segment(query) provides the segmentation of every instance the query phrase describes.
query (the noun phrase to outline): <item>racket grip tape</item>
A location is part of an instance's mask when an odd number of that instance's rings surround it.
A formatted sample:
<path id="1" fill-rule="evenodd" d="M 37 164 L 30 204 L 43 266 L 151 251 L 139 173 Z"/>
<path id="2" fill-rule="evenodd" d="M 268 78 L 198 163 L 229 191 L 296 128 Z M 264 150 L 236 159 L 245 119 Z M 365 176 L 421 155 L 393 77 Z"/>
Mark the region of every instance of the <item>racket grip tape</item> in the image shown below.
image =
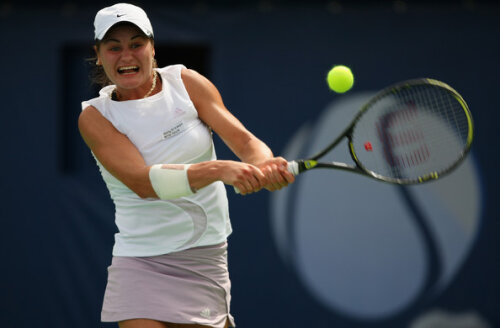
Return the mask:
<path id="1" fill-rule="evenodd" d="M 287 166 L 287 170 L 292 174 L 295 176 L 299 174 L 299 166 L 298 162 L 294 161 L 289 161 Z M 234 186 L 234 190 L 236 194 L 240 194 L 239 188 L 235 187 Z"/>
<path id="2" fill-rule="evenodd" d="M 289 161 L 288 164 L 287 168 L 289 172 L 295 176 L 296 176 L 300 173 L 299 168 L 299 163 L 296 161 Z"/>

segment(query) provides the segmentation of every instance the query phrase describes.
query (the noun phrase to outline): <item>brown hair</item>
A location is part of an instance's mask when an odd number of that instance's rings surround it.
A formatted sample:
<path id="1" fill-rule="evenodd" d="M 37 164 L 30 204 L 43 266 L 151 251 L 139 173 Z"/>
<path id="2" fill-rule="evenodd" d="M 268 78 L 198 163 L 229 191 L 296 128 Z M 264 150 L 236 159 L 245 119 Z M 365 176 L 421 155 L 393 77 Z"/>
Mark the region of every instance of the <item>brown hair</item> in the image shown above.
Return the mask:
<path id="1" fill-rule="evenodd" d="M 97 60 L 97 56 L 86 59 L 90 67 L 90 69 L 89 78 L 92 84 L 95 84 L 101 86 L 99 87 L 104 87 L 111 84 L 111 82 L 107 76 L 102 66 L 96 64 Z"/>

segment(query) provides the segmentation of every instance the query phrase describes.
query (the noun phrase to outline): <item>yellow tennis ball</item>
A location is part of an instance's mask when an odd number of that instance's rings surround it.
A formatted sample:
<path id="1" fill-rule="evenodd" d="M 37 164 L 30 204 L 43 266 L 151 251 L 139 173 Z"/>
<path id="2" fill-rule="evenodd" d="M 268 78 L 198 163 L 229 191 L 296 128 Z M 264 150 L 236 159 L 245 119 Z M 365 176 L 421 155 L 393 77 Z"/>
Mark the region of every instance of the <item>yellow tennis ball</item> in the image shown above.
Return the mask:
<path id="1" fill-rule="evenodd" d="M 346 66 L 341 65 L 337 65 L 332 68 L 328 73 L 327 78 L 327 82 L 330 89 L 338 93 L 343 93 L 347 91 L 352 87 L 354 82 L 354 78 L 352 73 L 350 69 Z"/>

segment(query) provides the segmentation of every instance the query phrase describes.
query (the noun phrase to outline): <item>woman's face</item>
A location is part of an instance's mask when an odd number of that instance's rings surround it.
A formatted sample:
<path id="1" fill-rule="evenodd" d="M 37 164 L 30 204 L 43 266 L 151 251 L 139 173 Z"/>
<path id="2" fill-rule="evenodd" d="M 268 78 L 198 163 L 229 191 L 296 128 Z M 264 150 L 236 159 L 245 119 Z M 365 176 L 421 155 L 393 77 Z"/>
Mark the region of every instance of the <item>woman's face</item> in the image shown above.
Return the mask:
<path id="1" fill-rule="evenodd" d="M 125 89 L 129 90 L 136 89 L 149 91 L 153 69 L 154 47 L 151 40 L 143 34 L 139 28 L 131 24 L 124 24 L 113 27 L 105 36 L 96 50 L 98 60 L 98 64 L 101 64 L 106 74 L 112 83 L 116 85 L 118 89 Z"/>

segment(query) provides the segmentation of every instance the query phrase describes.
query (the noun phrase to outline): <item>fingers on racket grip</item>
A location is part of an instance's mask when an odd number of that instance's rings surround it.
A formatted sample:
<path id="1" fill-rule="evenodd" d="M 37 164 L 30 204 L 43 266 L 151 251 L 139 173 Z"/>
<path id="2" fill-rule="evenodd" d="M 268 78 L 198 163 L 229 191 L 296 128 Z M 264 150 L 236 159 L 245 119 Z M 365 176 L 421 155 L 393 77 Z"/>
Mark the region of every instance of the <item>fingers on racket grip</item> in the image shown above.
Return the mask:
<path id="1" fill-rule="evenodd" d="M 287 169 L 289 172 L 295 176 L 299 174 L 299 166 L 297 162 L 295 161 L 290 161 L 289 163 L 288 161 Z M 240 192 L 238 188 L 236 187 L 234 187 L 234 190 L 236 194 L 240 194 Z"/>

